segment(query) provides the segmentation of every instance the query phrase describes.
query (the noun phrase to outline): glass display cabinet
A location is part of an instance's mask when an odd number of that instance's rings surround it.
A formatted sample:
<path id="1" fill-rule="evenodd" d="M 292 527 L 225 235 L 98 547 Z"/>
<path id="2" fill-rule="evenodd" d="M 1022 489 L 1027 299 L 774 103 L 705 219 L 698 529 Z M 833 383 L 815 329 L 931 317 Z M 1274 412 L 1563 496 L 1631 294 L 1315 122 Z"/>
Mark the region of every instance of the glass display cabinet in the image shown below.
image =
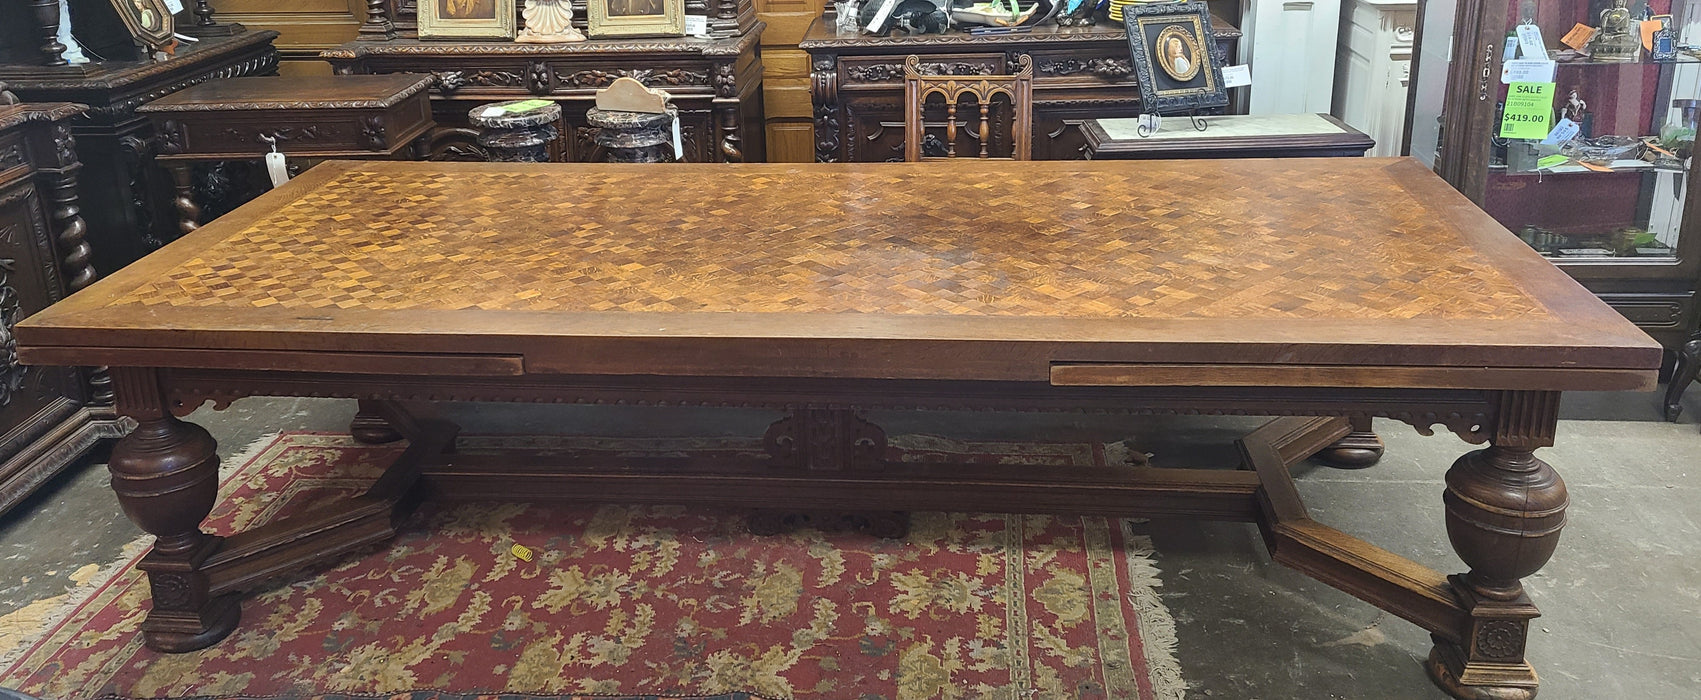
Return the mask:
<path id="1" fill-rule="evenodd" d="M 1701 212 L 1695 211 L 1697 180 L 1691 157 L 1701 110 L 1701 0 L 1461 0 L 1457 12 L 1437 171 L 1520 238 L 1675 352 L 1677 373 L 1666 401 L 1667 417 L 1675 419 L 1678 398 L 1694 377 L 1701 341 L 1689 342 L 1698 320 L 1694 293 L 1701 256 Z"/>

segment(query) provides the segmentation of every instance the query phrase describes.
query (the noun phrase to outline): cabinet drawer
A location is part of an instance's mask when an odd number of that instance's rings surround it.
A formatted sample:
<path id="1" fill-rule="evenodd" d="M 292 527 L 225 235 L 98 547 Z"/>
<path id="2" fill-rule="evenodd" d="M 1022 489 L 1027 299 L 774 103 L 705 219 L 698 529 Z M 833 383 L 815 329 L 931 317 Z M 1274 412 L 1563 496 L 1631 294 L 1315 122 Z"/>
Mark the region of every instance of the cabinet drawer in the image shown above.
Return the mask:
<path id="1" fill-rule="evenodd" d="M 846 89 L 877 87 L 901 87 L 905 73 L 903 56 L 884 56 L 845 57 L 839 61 L 840 83 Z M 1001 53 L 986 54 L 932 54 L 924 56 L 920 65 L 920 73 L 931 75 L 991 75 L 1006 73 L 1005 56 Z"/>
<path id="2" fill-rule="evenodd" d="M 1681 326 L 1689 316 L 1695 298 L 1689 294 L 1600 294 L 1601 299 L 1640 328 L 1673 328 Z"/>
<path id="3" fill-rule="evenodd" d="M 1130 58 L 1126 47 L 1119 50 L 1086 51 L 1072 50 L 1046 50 L 1029 52 L 1034 64 L 1034 76 L 1036 84 L 1061 86 L 1070 85 L 1096 86 L 1113 85 L 1136 85 Z"/>

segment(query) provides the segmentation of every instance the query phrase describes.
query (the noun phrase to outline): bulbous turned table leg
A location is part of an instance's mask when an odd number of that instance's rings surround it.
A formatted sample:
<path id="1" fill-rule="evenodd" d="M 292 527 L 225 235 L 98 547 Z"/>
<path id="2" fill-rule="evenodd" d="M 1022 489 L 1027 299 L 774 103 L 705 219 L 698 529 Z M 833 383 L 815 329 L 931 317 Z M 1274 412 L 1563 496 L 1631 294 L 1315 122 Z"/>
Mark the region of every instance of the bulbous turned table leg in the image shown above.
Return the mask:
<path id="1" fill-rule="evenodd" d="M 1372 430 L 1372 423 L 1370 417 L 1355 417 L 1350 419 L 1353 431 L 1341 439 L 1318 452 L 1314 457 L 1319 461 L 1331 467 L 1346 469 L 1359 469 L 1374 465 L 1379 461 L 1385 450 L 1383 442 Z"/>
<path id="2" fill-rule="evenodd" d="M 148 647 L 171 653 L 207 647 L 229 634 L 238 623 L 239 611 L 235 595 L 210 597 L 208 576 L 200 569 L 203 562 L 220 547 L 220 539 L 200 531 L 200 523 L 210 512 L 217 496 L 218 462 L 215 440 L 204 429 L 164 413 L 140 420 L 138 427 L 114 447 L 109 464 L 113 487 L 129 520 L 156 538 L 153 548 L 138 566 L 148 574 L 154 606 L 141 626 Z"/>
<path id="3" fill-rule="evenodd" d="M 1450 542 L 1471 571 L 1449 578 L 1470 618 L 1456 641 L 1438 634 L 1427 667 L 1437 685 L 1455 697 L 1473 700 L 1525 700 L 1535 697 L 1539 679 L 1524 657 L 1529 620 L 1540 614 L 1523 591 L 1520 580 L 1538 571 L 1552 556 L 1566 520 L 1567 492 L 1561 477 L 1528 448 L 1495 445 L 1461 457 L 1446 474 L 1445 517 Z"/>
<path id="4" fill-rule="evenodd" d="M 359 400 L 357 413 L 352 420 L 349 427 L 350 434 L 356 441 L 367 444 L 381 444 L 401 440 L 404 436 L 392 426 L 384 416 L 374 401 Z"/>

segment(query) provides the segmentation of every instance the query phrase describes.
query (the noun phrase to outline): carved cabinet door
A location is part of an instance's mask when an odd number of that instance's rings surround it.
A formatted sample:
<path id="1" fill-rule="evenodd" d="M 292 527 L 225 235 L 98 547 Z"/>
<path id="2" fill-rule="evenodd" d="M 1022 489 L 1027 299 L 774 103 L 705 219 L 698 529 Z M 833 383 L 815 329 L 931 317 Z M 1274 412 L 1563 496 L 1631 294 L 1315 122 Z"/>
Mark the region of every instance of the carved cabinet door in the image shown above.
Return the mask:
<path id="1" fill-rule="evenodd" d="M 17 362 L 16 341 L 12 333 L 13 325 L 62 297 L 62 283 L 40 191 L 26 178 L 5 186 L 0 186 L 0 434 L 9 436 L 0 451 L 7 454 L 17 443 L 35 438 L 34 429 L 17 430 L 22 425 L 49 427 L 52 421 L 39 420 L 46 411 L 68 411 L 75 406 L 60 397 L 83 397 L 75 369 L 23 366 Z"/>

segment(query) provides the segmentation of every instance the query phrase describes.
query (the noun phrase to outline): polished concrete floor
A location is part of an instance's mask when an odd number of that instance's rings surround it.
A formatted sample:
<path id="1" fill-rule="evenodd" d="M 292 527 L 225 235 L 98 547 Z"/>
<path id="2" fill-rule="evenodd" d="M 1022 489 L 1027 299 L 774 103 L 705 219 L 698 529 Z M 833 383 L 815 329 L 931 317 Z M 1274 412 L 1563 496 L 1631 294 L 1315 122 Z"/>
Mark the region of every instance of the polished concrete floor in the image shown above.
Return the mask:
<path id="1" fill-rule="evenodd" d="M 1687 399 L 1684 423 L 1660 423 L 1652 394 L 1567 396 L 1558 445 L 1539 453 L 1566 478 L 1572 496 L 1571 521 L 1554 561 L 1525 584 L 1545 614 L 1533 624 L 1528 654 L 1544 680 L 1541 697 L 1554 700 L 1701 699 L 1701 437 L 1694 420 L 1701 411 L 1701 389 Z M 1236 524 L 1159 521 L 1143 525 L 1157 545 L 1165 601 L 1178 622 L 1179 656 L 1193 698 L 1370 698 L 1385 700 L 1442 698 L 1420 669 L 1430 641 L 1418 628 L 1271 562 L 1254 527 Z M 1445 541 L 1441 508 L 1442 474 L 1455 458 L 1472 448 L 1446 432 L 1428 438 L 1393 420 L 1377 422 L 1389 450 L 1377 467 L 1355 472 L 1303 465 L 1297 479 L 1315 518 L 1426 565 L 1449 572 L 1463 569 Z M 109 561 L 140 533 L 121 517 L 98 463 L 74 469 L 0 521 L 0 615 L 20 619 Z M 1159 466 L 1227 465 L 1234 460 L 1231 442 L 1257 421 L 1193 417 L 1157 418 L 1051 414 L 924 413 L 872 416 L 892 433 L 918 432 L 984 439 L 1121 439 L 1134 436 Z M 693 435 L 758 434 L 773 416 L 763 412 L 559 407 L 461 406 L 450 413 L 471 432 L 557 432 L 610 435 Z M 340 430 L 354 412 L 351 401 L 248 398 L 219 413 L 205 408 L 190 418 L 212 431 L 226 456 L 276 430 Z"/>

